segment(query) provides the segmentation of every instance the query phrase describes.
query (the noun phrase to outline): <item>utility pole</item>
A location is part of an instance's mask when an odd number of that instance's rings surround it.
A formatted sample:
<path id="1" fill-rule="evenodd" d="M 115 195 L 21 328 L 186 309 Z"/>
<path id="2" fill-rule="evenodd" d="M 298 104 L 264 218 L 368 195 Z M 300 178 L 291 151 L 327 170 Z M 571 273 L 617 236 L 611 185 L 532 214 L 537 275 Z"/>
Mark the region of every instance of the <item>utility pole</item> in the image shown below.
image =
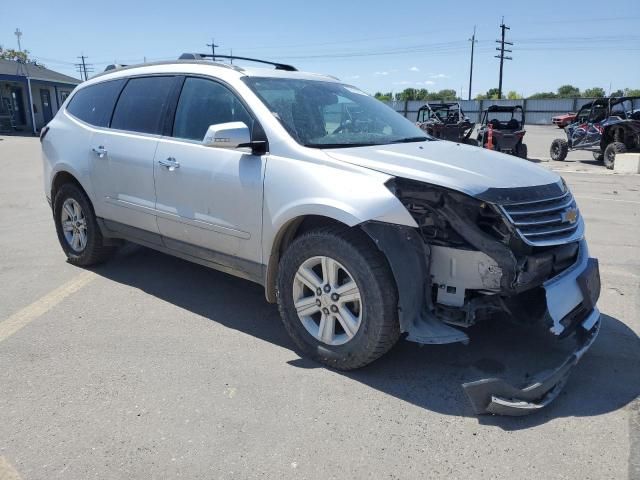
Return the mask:
<path id="1" fill-rule="evenodd" d="M 16 30 L 14 33 L 17 38 L 18 47 L 18 51 L 22 52 L 21 45 L 21 37 L 23 34 L 18 27 Z"/>
<path id="2" fill-rule="evenodd" d="M 81 80 L 84 76 L 84 81 L 88 80 L 88 73 L 93 71 L 92 65 L 85 62 L 85 61 L 88 57 L 82 55 L 77 57 L 77 58 L 81 59 L 81 63 L 79 63 L 75 64 L 76 68 L 76 69 L 80 74 Z"/>
<path id="3" fill-rule="evenodd" d="M 472 81 L 473 71 L 474 51 L 474 47 L 477 42 L 475 38 L 476 32 L 476 27 L 474 24 L 474 31 L 471 39 L 468 40 L 471 42 L 471 53 L 470 68 L 469 85 L 468 96 L 468 100 L 471 100 L 472 92 Z"/>
<path id="4" fill-rule="evenodd" d="M 233 55 L 233 51 L 234 50 L 230 49 L 230 56 L 231 57 L 230 59 L 230 63 L 233 64 Z"/>
<path id="5" fill-rule="evenodd" d="M 211 47 L 212 51 L 212 60 L 215 61 L 215 48 L 219 46 L 220 45 L 216 45 L 213 38 L 212 39 L 212 43 L 210 44 L 206 44 L 206 46 Z"/>
<path id="6" fill-rule="evenodd" d="M 512 57 L 504 56 L 505 52 L 511 53 L 513 50 L 505 49 L 505 45 L 513 46 L 513 43 L 505 41 L 505 31 L 511 29 L 504 24 L 504 16 L 502 22 L 500 26 L 501 30 L 501 40 L 496 40 L 496 43 L 500 43 L 500 47 L 496 47 L 496 50 L 500 51 L 500 55 L 494 57 L 500 59 L 499 81 L 498 94 L 498 98 L 501 100 L 502 96 L 503 64 L 504 60 L 512 60 Z"/>

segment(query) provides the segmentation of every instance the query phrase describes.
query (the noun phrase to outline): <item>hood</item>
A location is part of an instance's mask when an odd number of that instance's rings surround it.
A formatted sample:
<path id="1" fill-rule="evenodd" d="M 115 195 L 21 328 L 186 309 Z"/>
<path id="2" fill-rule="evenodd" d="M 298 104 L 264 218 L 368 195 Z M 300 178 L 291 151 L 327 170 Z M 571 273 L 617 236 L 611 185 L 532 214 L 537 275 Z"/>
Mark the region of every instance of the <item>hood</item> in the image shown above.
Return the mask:
<path id="1" fill-rule="evenodd" d="M 491 188 L 514 188 L 546 185 L 560 181 L 560 177 L 555 173 L 523 159 L 477 147 L 446 141 L 428 141 L 424 142 L 323 150 L 332 158 L 395 176 L 429 183 L 458 191 L 475 196 Z"/>

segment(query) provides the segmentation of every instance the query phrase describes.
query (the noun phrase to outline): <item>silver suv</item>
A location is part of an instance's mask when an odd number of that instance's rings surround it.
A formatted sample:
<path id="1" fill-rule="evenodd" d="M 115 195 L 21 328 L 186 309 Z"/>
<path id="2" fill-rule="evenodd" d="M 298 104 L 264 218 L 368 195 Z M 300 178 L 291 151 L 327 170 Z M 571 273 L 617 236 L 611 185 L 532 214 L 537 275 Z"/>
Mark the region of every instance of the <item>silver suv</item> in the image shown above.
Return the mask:
<path id="1" fill-rule="evenodd" d="M 278 303 L 284 326 L 301 351 L 327 366 L 345 370 L 363 367 L 387 352 L 401 336 L 424 345 L 469 341 L 465 328 L 493 316 L 547 329 L 556 337 L 576 339 L 575 350 L 558 369 L 519 389 L 496 377 L 462 385 L 477 413 L 522 414 L 539 409 L 555 397 L 573 365 L 596 338 L 600 315 L 596 305 L 600 289 L 598 263 L 588 255 L 583 222 L 572 195 L 559 175 L 517 158 L 466 145 L 431 138 L 405 118 L 358 89 L 329 76 L 299 72 L 289 65 L 272 64 L 276 68 L 249 68 L 213 62 L 195 54 L 178 61 L 114 68 L 80 85 L 41 134 L 46 195 L 51 205 L 60 243 L 71 264 L 87 266 L 106 260 L 118 245 L 127 240 L 253 281 L 264 286 L 267 301 Z"/>

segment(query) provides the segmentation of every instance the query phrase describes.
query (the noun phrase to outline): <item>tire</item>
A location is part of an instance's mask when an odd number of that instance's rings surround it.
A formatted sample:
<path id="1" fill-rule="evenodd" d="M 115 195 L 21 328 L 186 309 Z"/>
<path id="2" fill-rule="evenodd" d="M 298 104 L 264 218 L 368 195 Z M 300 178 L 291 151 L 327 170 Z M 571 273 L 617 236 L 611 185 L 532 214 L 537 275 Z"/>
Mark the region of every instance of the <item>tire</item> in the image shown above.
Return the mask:
<path id="1" fill-rule="evenodd" d="M 568 153 L 568 144 L 566 140 L 562 139 L 555 139 L 552 143 L 550 149 L 550 156 L 552 160 L 557 161 L 564 161 Z"/>
<path id="2" fill-rule="evenodd" d="M 594 160 L 599 162 L 603 162 L 604 158 L 604 157 L 603 153 L 598 151 L 599 152 L 593 152 L 593 156 Z"/>
<path id="3" fill-rule="evenodd" d="M 466 143 L 468 145 L 474 146 L 478 146 L 478 141 L 474 139 L 470 138 L 467 138 L 464 143 Z"/>
<path id="4" fill-rule="evenodd" d="M 615 161 L 615 156 L 620 153 L 626 153 L 627 149 L 625 144 L 620 142 L 613 142 L 606 146 L 603 154 L 603 158 L 604 164 L 607 169 L 613 169 Z"/>
<path id="5" fill-rule="evenodd" d="M 523 143 L 519 143 L 516 147 L 516 155 L 521 158 L 523 159 L 527 159 L 528 157 L 528 149 L 527 145 Z"/>
<path id="6" fill-rule="evenodd" d="M 53 214 L 58 238 L 62 248 L 71 264 L 79 266 L 89 266 L 106 261 L 114 251 L 114 247 L 104 245 L 104 240 L 98 225 L 92 205 L 86 194 L 76 184 L 68 183 L 61 186 L 55 196 L 53 203 Z M 78 238 L 77 242 L 68 237 Z M 76 206 L 80 210 L 73 210 Z M 70 224 L 72 229 L 68 231 Z M 84 242 L 82 235 L 84 231 Z M 73 225 L 75 219 L 76 225 Z"/>
<path id="7" fill-rule="evenodd" d="M 350 370 L 362 367 L 374 361 L 391 349 L 400 336 L 399 323 L 397 315 L 397 291 L 394 279 L 385 257 L 362 231 L 338 227 L 328 227 L 305 233 L 293 241 L 281 258 L 278 275 L 278 304 L 282 320 L 287 331 L 302 353 L 320 363 L 339 370 Z M 323 281 L 325 266 L 331 266 L 331 260 L 337 266 L 334 287 L 327 291 L 327 283 Z M 359 302 L 341 303 L 341 299 L 332 296 L 337 292 L 347 298 L 346 289 L 351 291 L 350 298 L 354 297 L 353 284 L 357 287 Z M 300 280 L 299 270 L 304 267 L 317 273 L 312 284 Z M 306 315 L 299 316 L 295 306 L 302 298 L 307 300 Z M 343 326 L 346 318 L 350 318 L 350 332 Z M 309 286 L 322 285 L 315 292 Z M 331 314 L 339 308 L 337 312 L 342 320 Z M 330 327 L 322 330 L 322 325 Z"/>

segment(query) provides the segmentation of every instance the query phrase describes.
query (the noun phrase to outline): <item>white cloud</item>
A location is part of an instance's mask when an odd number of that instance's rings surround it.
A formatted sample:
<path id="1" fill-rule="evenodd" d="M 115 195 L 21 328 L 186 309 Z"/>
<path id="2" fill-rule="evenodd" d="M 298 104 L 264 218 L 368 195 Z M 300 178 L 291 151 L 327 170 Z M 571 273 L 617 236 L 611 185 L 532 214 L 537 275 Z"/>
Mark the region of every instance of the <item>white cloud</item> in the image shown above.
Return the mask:
<path id="1" fill-rule="evenodd" d="M 374 75 L 381 76 L 385 76 L 389 74 L 389 72 L 387 71 L 378 71 L 374 73 Z"/>
<path id="2" fill-rule="evenodd" d="M 430 75 L 430 78 L 437 78 L 444 79 L 451 78 L 447 75 L 442 73 L 437 73 L 439 74 L 434 74 Z"/>
<path id="3" fill-rule="evenodd" d="M 351 80 L 359 79 L 360 77 L 360 75 L 354 75 L 346 77 L 348 79 L 353 79 Z"/>
<path id="4" fill-rule="evenodd" d="M 421 70 L 418 68 L 419 67 L 413 66 L 409 68 L 410 71 L 417 72 Z"/>
<path id="5" fill-rule="evenodd" d="M 400 85 L 425 86 L 434 85 L 436 82 L 430 80 L 420 81 L 415 81 L 401 80 L 403 81 L 399 81 L 393 82 L 393 85 Z"/>

